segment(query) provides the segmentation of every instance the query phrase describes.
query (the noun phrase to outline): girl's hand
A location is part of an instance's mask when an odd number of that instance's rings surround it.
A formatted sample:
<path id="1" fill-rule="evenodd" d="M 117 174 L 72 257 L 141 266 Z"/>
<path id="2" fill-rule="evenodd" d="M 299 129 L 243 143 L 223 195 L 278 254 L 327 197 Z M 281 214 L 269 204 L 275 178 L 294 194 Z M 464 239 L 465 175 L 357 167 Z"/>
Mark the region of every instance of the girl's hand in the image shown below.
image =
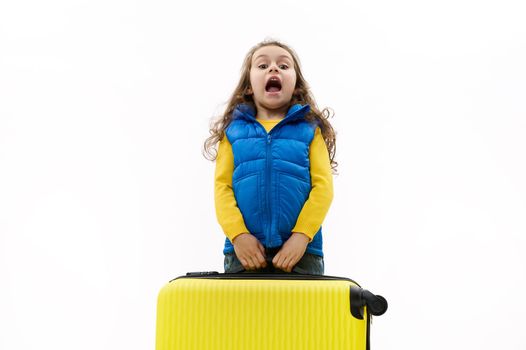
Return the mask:
<path id="1" fill-rule="evenodd" d="M 291 236 L 285 243 L 280 250 L 275 256 L 272 261 L 274 266 L 278 268 L 287 272 L 291 272 L 293 268 L 302 257 L 306 250 L 309 241 L 309 237 L 302 233 L 294 232 Z"/>
<path id="2" fill-rule="evenodd" d="M 253 270 L 266 267 L 265 250 L 263 246 L 256 237 L 249 233 L 244 233 L 235 237 L 232 242 L 236 255 L 243 266 L 247 270 Z"/>

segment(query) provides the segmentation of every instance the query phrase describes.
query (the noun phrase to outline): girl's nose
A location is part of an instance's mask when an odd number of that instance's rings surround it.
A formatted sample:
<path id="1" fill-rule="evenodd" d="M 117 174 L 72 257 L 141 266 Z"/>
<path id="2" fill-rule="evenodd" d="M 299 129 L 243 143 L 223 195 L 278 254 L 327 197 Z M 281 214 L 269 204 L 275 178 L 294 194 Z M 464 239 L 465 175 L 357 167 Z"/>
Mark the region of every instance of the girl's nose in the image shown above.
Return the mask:
<path id="1" fill-rule="evenodd" d="M 278 71 L 277 66 L 273 65 L 272 65 L 269 67 L 269 71 L 272 72 L 273 70 L 277 72 Z"/>

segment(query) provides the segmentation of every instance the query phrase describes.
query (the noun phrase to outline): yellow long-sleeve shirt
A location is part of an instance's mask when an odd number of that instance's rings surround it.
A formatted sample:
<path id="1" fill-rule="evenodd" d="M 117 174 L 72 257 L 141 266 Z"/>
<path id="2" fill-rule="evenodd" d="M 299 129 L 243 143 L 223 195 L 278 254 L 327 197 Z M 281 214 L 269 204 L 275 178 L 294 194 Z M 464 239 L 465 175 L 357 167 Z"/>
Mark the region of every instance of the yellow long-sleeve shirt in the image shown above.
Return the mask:
<path id="1" fill-rule="evenodd" d="M 328 151 L 318 126 L 309 149 L 311 184 L 311 192 L 300 213 L 292 232 L 299 232 L 308 236 L 311 242 L 321 225 L 327 213 L 333 198 L 333 188 L 332 175 Z M 234 159 L 231 145 L 226 136 L 219 142 L 215 173 L 215 204 L 217 219 L 225 234 L 231 241 L 240 234 L 249 232 L 246 226 L 236 201 L 232 187 L 232 178 L 234 167 Z M 281 120 L 265 120 L 257 119 L 268 132 Z"/>

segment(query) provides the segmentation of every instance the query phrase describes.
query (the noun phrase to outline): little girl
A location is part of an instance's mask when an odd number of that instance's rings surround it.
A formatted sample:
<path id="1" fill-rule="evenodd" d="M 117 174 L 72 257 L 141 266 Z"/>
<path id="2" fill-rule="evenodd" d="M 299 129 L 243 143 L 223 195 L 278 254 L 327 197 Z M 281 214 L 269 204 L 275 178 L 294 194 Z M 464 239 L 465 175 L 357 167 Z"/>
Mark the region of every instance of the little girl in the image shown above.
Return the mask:
<path id="1" fill-rule="evenodd" d="M 335 133 L 328 119 L 330 114 L 328 110 L 319 111 L 301 72 L 298 57 L 291 48 L 277 41 L 264 41 L 253 47 L 248 53 L 243 64 L 241 77 L 223 116 L 213 123 L 204 147 L 207 159 L 216 160 L 215 181 L 215 202 L 217 218 L 226 236 L 223 252 L 225 256 L 224 267 L 226 273 L 249 272 L 292 272 L 323 275 L 324 271 L 321 225 L 333 198 L 332 170 L 336 168 L 335 155 Z"/>

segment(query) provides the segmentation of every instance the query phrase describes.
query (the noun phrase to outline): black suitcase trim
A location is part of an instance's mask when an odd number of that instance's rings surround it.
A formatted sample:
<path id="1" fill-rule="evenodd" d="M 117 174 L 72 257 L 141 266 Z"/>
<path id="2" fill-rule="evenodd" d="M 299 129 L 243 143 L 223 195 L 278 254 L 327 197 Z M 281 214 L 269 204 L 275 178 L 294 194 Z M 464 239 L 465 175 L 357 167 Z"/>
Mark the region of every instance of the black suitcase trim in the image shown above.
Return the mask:
<path id="1" fill-rule="evenodd" d="M 220 273 L 216 271 L 206 271 L 202 272 L 189 272 L 185 275 L 174 278 L 169 282 L 182 278 L 206 278 L 229 279 L 260 279 L 283 280 L 344 280 L 349 281 L 360 287 L 358 283 L 350 278 L 324 275 L 316 275 L 292 273 L 269 274 L 263 273 Z"/>

